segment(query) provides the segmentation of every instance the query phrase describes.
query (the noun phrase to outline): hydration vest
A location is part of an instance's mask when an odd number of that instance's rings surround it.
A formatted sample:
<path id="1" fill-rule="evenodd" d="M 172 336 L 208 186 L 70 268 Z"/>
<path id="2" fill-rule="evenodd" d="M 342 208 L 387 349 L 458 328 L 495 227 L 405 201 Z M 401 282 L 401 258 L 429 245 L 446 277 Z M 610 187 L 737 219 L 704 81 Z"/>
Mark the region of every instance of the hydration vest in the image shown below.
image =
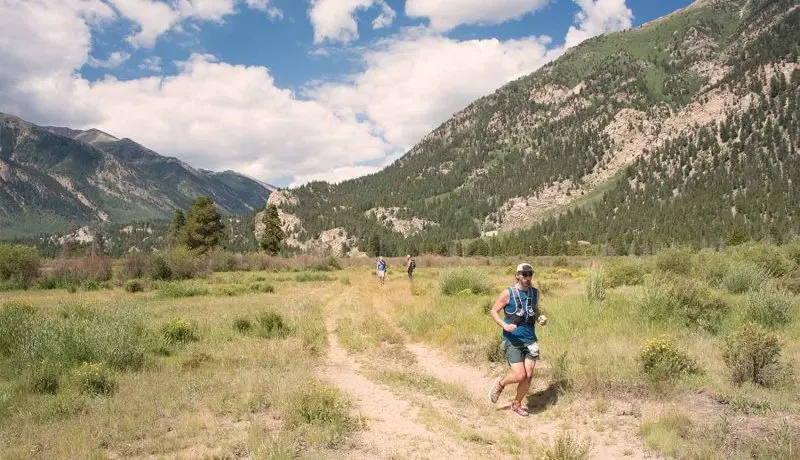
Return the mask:
<path id="1" fill-rule="evenodd" d="M 510 296 L 510 302 L 515 306 L 515 310 L 511 313 L 504 309 L 505 316 L 509 323 L 517 325 L 522 324 L 534 325 L 536 318 L 536 302 L 533 301 L 538 298 L 538 290 L 532 287 L 528 291 L 525 306 L 522 305 L 521 297 L 517 288 L 513 286 L 509 288 Z"/>

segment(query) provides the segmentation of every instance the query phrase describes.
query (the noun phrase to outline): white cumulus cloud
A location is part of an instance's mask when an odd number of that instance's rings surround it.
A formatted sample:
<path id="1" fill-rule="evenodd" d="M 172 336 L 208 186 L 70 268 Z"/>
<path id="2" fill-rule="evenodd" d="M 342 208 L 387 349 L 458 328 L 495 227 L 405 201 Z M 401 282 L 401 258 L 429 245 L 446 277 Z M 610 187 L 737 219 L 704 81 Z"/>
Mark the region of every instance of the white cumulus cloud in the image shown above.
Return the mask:
<path id="1" fill-rule="evenodd" d="M 373 28 L 377 29 L 390 26 L 395 16 L 395 11 L 383 0 L 312 0 L 311 6 L 308 13 L 310 21 L 314 29 L 314 43 L 320 43 L 326 40 L 334 42 L 348 42 L 358 38 L 358 26 L 356 16 L 359 11 L 368 9 L 375 5 L 382 10 L 373 22 Z"/>
<path id="2" fill-rule="evenodd" d="M 116 51 L 109 54 L 108 58 L 104 59 L 99 59 L 89 56 L 88 60 L 88 64 L 93 67 L 109 68 L 113 68 L 118 66 L 124 63 L 131 57 L 130 53 L 118 51 Z"/>
<path id="3" fill-rule="evenodd" d="M 95 127 L 119 137 L 128 137 L 164 155 L 176 156 L 195 166 L 215 170 L 233 169 L 268 182 L 289 175 L 296 184 L 318 179 L 337 181 L 379 170 L 460 109 L 509 81 L 532 72 L 564 51 L 550 46 L 550 38 L 532 36 L 514 40 L 483 39 L 457 40 L 428 29 L 413 29 L 362 48 L 347 51 L 357 58 L 361 70 L 344 76 L 339 82 L 310 82 L 300 95 L 277 85 L 267 67 L 235 65 L 217 61 L 213 56 L 196 54 L 177 66 L 177 74 L 124 80 L 109 77 L 92 83 L 75 72 L 86 64 L 109 64 L 127 59 L 126 53 L 111 54 L 101 60 L 91 58 L 92 31 L 99 26 L 129 14 L 137 15 L 136 24 L 154 22 L 138 31 L 153 41 L 176 22 L 166 13 L 167 22 L 152 19 L 165 12 L 157 6 L 131 13 L 118 5 L 157 4 L 146 0 L 47 0 L 0 0 L 0 111 L 12 113 L 36 123 L 84 128 Z M 579 39 L 577 33 L 591 35 L 629 25 L 631 15 L 621 0 L 575 0 L 582 10 L 566 37 L 569 44 Z M 174 1 L 167 7 L 181 18 L 197 13 L 211 20 L 224 17 L 228 2 L 213 0 L 206 2 Z M 345 8 L 344 18 L 352 19 L 358 5 L 380 6 L 379 14 L 390 15 L 380 1 L 348 0 L 354 8 Z M 158 73 L 162 63 L 156 55 L 141 60 L 138 65 Z M 331 28 L 324 37 L 340 37 L 341 29 Z"/>
<path id="4" fill-rule="evenodd" d="M 105 0 L 118 11 L 121 16 L 135 23 L 135 31 L 127 38 L 130 44 L 137 47 L 152 48 L 162 35 L 175 27 L 179 26 L 182 21 L 189 19 L 218 22 L 223 20 L 225 16 L 235 13 L 235 5 L 240 0 L 173 0 L 169 1 L 155 0 Z M 273 19 L 281 19 L 282 11 L 271 4 L 270 0 L 241 0 L 247 7 L 265 12 Z"/>
<path id="5" fill-rule="evenodd" d="M 368 119 L 391 145 L 402 151 L 408 149 L 423 136 L 475 99 L 491 92 L 507 82 L 532 72 L 553 58 L 558 51 L 548 49 L 549 37 L 533 37 L 504 41 L 493 39 L 459 41 L 438 35 L 422 33 L 387 40 L 363 54 L 364 71 L 349 77 L 344 83 L 321 83 L 306 89 L 310 96 L 328 105 L 338 113 Z"/>
<path id="6" fill-rule="evenodd" d="M 405 12 L 410 17 L 421 17 L 429 19 L 431 28 L 438 30 L 448 30 L 462 24 L 497 24 L 518 18 L 528 13 L 538 10 L 547 4 L 549 0 L 505 0 L 501 1 L 479 0 L 406 0 Z"/>
<path id="7" fill-rule="evenodd" d="M 572 47 L 589 38 L 608 32 L 623 30 L 631 27 L 633 19 L 633 13 L 627 6 L 625 0 L 573 0 L 582 9 L 576 16 L 576 26 L 570 26 L 565 39 L 565 48 Z"/>

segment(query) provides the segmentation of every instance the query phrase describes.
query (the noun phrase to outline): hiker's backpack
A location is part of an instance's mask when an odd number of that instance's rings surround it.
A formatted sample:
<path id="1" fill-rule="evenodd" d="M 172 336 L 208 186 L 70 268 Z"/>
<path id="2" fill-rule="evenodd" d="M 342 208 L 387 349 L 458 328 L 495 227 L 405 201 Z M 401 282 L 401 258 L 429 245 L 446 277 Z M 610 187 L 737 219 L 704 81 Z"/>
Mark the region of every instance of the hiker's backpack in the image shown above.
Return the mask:
<path id="1" fill-rule="evenodd" d="M 416 263 L 415 259 L 411 259 L 411 263 L 410 266 L 412 270 L 416 268 Z"/>

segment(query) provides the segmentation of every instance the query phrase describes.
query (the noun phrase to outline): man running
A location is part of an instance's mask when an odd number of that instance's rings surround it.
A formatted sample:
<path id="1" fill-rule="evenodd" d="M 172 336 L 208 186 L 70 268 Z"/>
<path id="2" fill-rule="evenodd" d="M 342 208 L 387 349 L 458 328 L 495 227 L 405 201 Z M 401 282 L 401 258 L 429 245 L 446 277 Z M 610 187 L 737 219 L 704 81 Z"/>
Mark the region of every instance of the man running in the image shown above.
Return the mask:
<path id="1" fill-rule="evenodd" d="M 525 417 L 529 415 L 527 408 L 522 405 L 522 400 L 526 395 L 531 383 L 532 373 L 539 358 L 539 348 L 535 330 L 536 321 L 543 326 L 547 323 L 547 317 L 539 314 L 538 303 L 538 290 L 532 287 L 533 266 L 527 263 L 521 263 L 516 267 L 516 283 L 501 293 L 490 311 L 491 317 L 502 329 L 502 347 L 511 371 L 505 378 L 497 377 L 489 391 L 490 403 L 496 403 L 505 386 L 509 384 L 517 383 L 516 395 L 511 405 L 511 410 L 518 415 Z M 504 318 L 499 317 L 502 309 L 504 313 Z"/>
<path id="2" fill-rule="evenodd" d="M 378 274 L 380 284 L 383 285 L 384 283 L 386 269 L 387 265 L 382 256 L 379 256 L 377 263 L 377 276 Z"/>

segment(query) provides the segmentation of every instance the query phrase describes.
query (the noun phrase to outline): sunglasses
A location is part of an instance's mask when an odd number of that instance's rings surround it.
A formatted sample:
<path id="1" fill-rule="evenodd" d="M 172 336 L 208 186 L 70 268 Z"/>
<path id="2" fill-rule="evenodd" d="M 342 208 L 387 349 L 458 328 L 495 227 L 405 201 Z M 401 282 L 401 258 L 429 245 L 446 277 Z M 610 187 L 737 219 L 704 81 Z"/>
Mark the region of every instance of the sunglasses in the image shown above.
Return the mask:
<path id="1" fill-rule="evenodd" d="M 524 277 L 531 277 L 533 276 L 533 272 L 520 272 L 520 275 Z"/>

